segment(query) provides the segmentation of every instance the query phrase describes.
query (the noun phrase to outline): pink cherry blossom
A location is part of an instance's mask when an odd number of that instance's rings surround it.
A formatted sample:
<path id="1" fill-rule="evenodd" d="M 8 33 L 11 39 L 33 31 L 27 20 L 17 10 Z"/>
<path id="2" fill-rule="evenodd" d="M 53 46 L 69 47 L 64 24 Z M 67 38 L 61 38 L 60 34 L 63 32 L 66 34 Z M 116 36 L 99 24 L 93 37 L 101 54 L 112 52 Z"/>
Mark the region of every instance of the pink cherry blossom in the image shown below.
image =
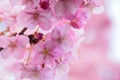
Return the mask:
<path id="1" fill-rule="evenodd" d="M 0 11 L 2 20 L 6 23 L 6 26 L 9 27 L 16 25 L 16 17 L 17 15 L 21 10 L 23 8 L 19 7 L 19 9 L 16 9 L 16 7 L 13 7 L 10 3 L 9 5 L 8 1 L 0 1 Z M 12 9 L 11 11 L 9 10 Z M 7 5 L 7 6 L 6 7 L 6 5 Z"/>
<path id="2" fill-rule="evenodd" d="M 0 46 L 4 48 L 3 49 L 0 53 L 2 56 L 2 57 L 6 59 L 7 58 L 11 55 L 18 59 L 21 58 L 23 58 L 21 57 L 25 54 L 23 54 L 25 50 L 26 45 L 28 42 L 28 38 L 24 36 L 17 36 L 11 37 L 3 36 L 5 37 L 0 36 L 1 40 L 1 42 L 2 46 Z M 5 40 L 3 40 L 4 37 Z"/>
<path id="3" fill-rule="evenodd" d="M 52 26 L 51 21 L 47 18 L 49 17 L 45 16 L 44 12 L 38 11 L 40 10 L 36 10 L 30 11 L 25 10 L 21 12 L 19 16 L 18 14 L 17 20 L 19 25 L 25 27 L 30 28 L 28 29 L 33 29 L 37 26 L 38 26 L 44 30 L 49 30 Z"/>
<path id="4" fill-rule="evenodd" d="M 104 0 L 81 0 L 80 2 L 80 4 L 81 2 L 80 7 L 96 7 L 101 5 L 103 1 Z"/>
<path id="5" fill-rule="evenodd" d="M 101 5 L 103 2 L 103 0 L 81 0 L 80 3 L 80 7 L 86 9 L 86 10 L 96 14 L 99 14 L 103 12 L 104 10 L 103 6 Z"/>
<path id="6" fill-rule="evenodd" d="M 71 14 L 73 15 L 68 16 L 68 18 L 70 21 L 70 25 L 74 28 L 79 29 L 83 27 L 84 25 L 85 27 L 85 23 L 86 24 L 88 19 L 90 15 L 84 10 L 80 9 L 82 10 L 77 10 L 79 11 L 75 14 Z"/>
<path id="7" fill-rule="evenodd" d="M 32 61 L 36 61 L 33 63 L 40 64 L 44 63 L 47 64 L 54 64 L 54 60 L 60 57 L 63 53 L 62 51 L 56 49 L 56 48 L 55 44 L 51 41 L 46 41 L 48 42 L 42 43 L 44 44 L 40 43 L 36 45 L 35 44 L 36 53 L 33 59 L 35 59 Z"/>
<path id="8" fill-rule="evenodd" d="M 54 61 L 56 61 L 56 72 L 67 73 L 69 70 L 69 63 L 68 65 L 69 60 L 68 59 L 64 57 L 65 58 L 61 57 L 60 59 Z M 69 56 L 69 59 L 73 59 L 70 57 L 72 55 L 68 54 L 66 55 Z"/>
<path id="9" fill-rule="evenodd" d="M 83 39 L 81 38 L 84 30 L 84 27 L 88 21 L 88 19 L 92 13 L 93 12 L 97 12 L 100 6 L 101 6 L 102 0 L 0 0 L 0 23 L 1 21 L 6 24 L 5 25 L 6 29 L 0 32 L 0 53 L 1 57 L 0 57 L 1 63 L 6 63 L 6 60 L 8 60 L 9 64 L 3 66 L 3 71 L 6 73 L 14 73 L 15 80 L 54 80 L 54 78 L 59 71 L 68 72 L 69 70 L 69 64 L 73 62 L 75 60 L 75 56 L 73 56 L 79 52 L 79 46 Z M 97 79 L 98 75 L 94 73 L 96 66 L 93 65 L 90 71 L 88 67 L 89 71 L 96 76 L 95 79 L 97 80 Z M 94 79 L 88 76 L 86 77 L 92 80 Z M 80 51 L 85 50 L 84 48 Z M 1 59 L 2 57 L 3 59 L 2 61 Z M 86 72 L 89 74 L 87 70 Z"/>
<path id="10" fill-rule="evenodd" d="M 40 68 L 39 66 L 35 65 L 36 66 L 32 65 L 29 65 L 27 66 L 21 63 L 22 64 L 17 64 L 16 66 L 18 69 L 16 73 L 19 73 L 16 75 L 16 79 L 19 80 L 23 79 L 21 80 L 25 79 L 36 80 L 53 80 L 54 78 L 54 70 L 47 68 Z M 17 77 L 18 76 L 20 77 Z"/>
<path id="11" fill-rule="evenodd" d="M 68 0 L 70 1 L 66 0 L 57 0 L 57 3 L 55 5 L 55 15 L 58 17 L 65 17 L 67 15 L 76 13 L 77 9 L 79 9 L 79 2 L 76 0 Z"/>
<path id="12" fill-rule="evenodd" d="M 35 8 L 36 7 L 37 7 L 40 1 L 41 0 L 35 0 L 37 1 L 31 0 L 10 0 L 10 2 L 13 6 L 16 5 L 22 5 L 20 6 L 25 5 L 28 7 L 32 7 L 31 6 Z"/>
<path id="13" fill-rule="evenodd" d="M 62 51 L 69 52 L 71 49 L 73 44 L 72 41 L 71 36 L 69 36 L 69 27 L 71 26 L 64 24 L 66 25 L 62 25 L 61 23 L 59 24 L 58 24 L 56 28 L 55 27 L 50 35 L 52 40 L 58 48 L 64 50 Z"/>

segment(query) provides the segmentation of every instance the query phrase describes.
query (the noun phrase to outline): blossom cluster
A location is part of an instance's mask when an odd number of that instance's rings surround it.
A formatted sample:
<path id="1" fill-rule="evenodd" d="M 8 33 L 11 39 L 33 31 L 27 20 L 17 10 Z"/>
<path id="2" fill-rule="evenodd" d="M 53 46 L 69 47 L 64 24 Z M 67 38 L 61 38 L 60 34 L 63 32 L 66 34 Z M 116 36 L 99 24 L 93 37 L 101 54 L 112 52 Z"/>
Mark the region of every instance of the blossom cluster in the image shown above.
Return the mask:
<path id="1" fill-rule="evenodd" d="M 11 67 L 12 65 L 12 70 L 10 71 L 14 71 L 15 75 L 15 80 L 21 80 L 25 79 L 36 80 L 53 80 L 56 73 L 59 69 L 64 71 L 68 71 L 69 67 L 69 63 L 74 59 L 74 54 L 77 53 L 77 47 L 80 43 L 81 36 L 82 32 L 82 30 L 87 22 L 87 21 L 92 13 L 101 13 L 102 10 L 103 12 L 103 8 L 101 5 L 103 1 L 101 0 L 0 0 L 0 22 L 4 22 L 6 27 L 6 29 L 1 32 L 0 33 L 0 55 L 1 55 L 3 59 L 10 59 L 10 57 L 15 58 L 15 63 L 9 66 Z"/>

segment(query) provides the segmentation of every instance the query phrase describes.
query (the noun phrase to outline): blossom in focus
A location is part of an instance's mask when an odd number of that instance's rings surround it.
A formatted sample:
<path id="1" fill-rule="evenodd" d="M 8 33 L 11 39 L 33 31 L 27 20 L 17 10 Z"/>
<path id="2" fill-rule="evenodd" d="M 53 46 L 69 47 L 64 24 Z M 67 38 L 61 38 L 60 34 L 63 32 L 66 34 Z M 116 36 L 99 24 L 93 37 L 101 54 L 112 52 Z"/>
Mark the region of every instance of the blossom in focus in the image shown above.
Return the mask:
<path id="1" fill-rule="evenodd" d="M 76 13 L 77 9 L 79 9 L 79 1 L 75 0 L 68 0 L 70 1 L 66 0 L 57 0 L 56 4 L 54 5 L 55 9 L 54 7 L 55 13 L 55 15 L 58 17 L 64 17 L 68 15 Z"/>
<path id="2" fill-rule="evenodd" d="M 0 45 L 3 49 L 0 53 L 2 57 L 6 59 L 7 58 L 12 55 L 13 56 L 17 59 L 22 58 L 24 54 L 23 54 L 25 50 L 26 45 L 28 42 L 28 38 L 24 36 L 20 36 L 10 37 L 4 36 L 0 36 L 0 44 L 2 45 Z"/>
<path id="3" fill-rule="evenodd" d="M 0 0 L 0 21 L 5 23 L 6 27 L 6 29 L 0 32 L 0 53 L 3 59 L 3 62 L 1 59 L 1 63 L 5 62 L 4 58 L 5 59 L 10 61 L 8 65 L 3 66 L 3 71 L 6 73 L 14 73 L 14 76 L 15 80 L 25 80 L 23 79 L 32 80 L 54 80 L 54 78 L 59 71 L 68 72 L 69 70 L 69 64 L 73 62 L 76 57 L 75 55 L 78 54 L 80 45 L 83 40 L 83 37 L 84 27 L 88 21 L 87 21 L 90 16 L 91 13 L 92 15 L 93 8 L 99 7 L 101 5 L 98 5 L 100 0 L 69 0 L 4 0 Z M 15 65 L 16 66 L 11 66 L 11 65 Z M 93 68 L 91 71 L 94 70 Z"/>
<path id="4" fill-rule="evenodd" d="M 77 10 L 79 11 L 75 14 L 73 14 L 67 17 L 68 20 L 70 20 L 70 25 L 74 28 L 79 29 L 83 27 L 84 27 L 87 22 L 90 15 L 84 10 L 80 9 L 82 10 Z"/>
<path id="5" fill-rule="evenodd" d="M 29 11 L 25 10 L 21 12 L 20 15 L 18 15 L 17 19 L 18 23 L 20 26 L 30 28 L 28 29 L 33 29 L 37 26 L 38 26 L 44 30 L 48 30 L 52 27 L 52 23 L 51 22 L 48 18 L 44 13 L 44 12 L 37 10 L 35 10 L 31 11 L 33 10 Z"/>
<path id="6" fill-rule="evenodd" d="M 54 74 L 54 70 L 47 68 L 42 68 L 38 66 L 32 65 L 25 66 L 27 65 L 20 63 L 15 65 L 17 72 L 16 71 L 17 75 L 16 73 L 16 79 L 19 80 L 24 79 L 37 80 L 53 80 Z"/>
<path id="7" fill-rule="evenodd" d="M 51 34 L 50 33 L 51 39 L 55 44 L 58 48 L 59 49 L 64 50 L 62 51 L 69 52 L 71 49 L 73 44 L 72 41 L 73 43 L 71 36 L 69 34 L 69 30 L 70 32 L 69 28 L 70 26 L 66 24 L 64 25 L 61 24 L 61 23 L 56 26 L 61 26 L 59 27 L 54 28 Z"/>
<path id="8" fill-rule="evenodd" d="M 55 60 L 56 59 L 60 57 L 63 53 L 61 50 L 57 50 L 55 45 L 52 41 L 48 41 L 46 42 L 42 44 L 42 42 L 40 45 L 40 43 L 35 46 L 36 53 L 33 60 L 36 61 L 33 63 L 40 64 L 44 63 L 47 64 L 53 64 Z"/>

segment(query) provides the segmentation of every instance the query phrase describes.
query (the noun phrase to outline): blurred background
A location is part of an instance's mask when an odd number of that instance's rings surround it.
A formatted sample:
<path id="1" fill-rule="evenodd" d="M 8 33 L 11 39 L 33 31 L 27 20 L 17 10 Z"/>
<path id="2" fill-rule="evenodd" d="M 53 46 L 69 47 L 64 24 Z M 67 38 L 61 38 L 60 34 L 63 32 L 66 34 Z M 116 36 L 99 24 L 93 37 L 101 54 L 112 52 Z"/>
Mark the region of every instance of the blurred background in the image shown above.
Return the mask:
<path id="1" fill-rule="evenodd" d="M 71 80 L 120 80 L 120 0 L 105 0 L 104 7 L 105 5 L 105 10 L 102 14 L 98 14 L 92 15 L 92 16 L 85 28 L 85 34 L 84 32 L 85 39 L 81 46 L 80 46 L 78 55 L 79 55 L 78 59 L 71 67 L 69 74 L 66 78 L 66 79 Z"/>

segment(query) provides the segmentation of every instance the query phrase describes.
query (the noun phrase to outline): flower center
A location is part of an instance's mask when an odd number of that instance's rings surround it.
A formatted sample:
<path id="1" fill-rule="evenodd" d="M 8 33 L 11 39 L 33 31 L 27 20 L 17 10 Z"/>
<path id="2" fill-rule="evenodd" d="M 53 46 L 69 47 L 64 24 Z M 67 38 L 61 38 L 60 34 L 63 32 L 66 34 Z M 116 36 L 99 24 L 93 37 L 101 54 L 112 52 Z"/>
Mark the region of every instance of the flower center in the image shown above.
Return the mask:
<path id="1" fill-rule="evenodd" d="M 38 78 L 38 73 L 40 73 L 36 70 L 32 70 L 33 76 L 36 78 Z"/>
<path id="2" fill-rule="evenodd" d="M 34 13 L 33 18 L 35 20 L 37 20 L 39 17 L 39 13 Z"/>
<path id="3" fill-rule="evenodd" d="M 17 47 L 15 46 L 17 45 L 13 42 L 10 42 L 9 46 L 13 48 Z"/>
<path id="4" fill-rule="evenodd" d="M 43 53 L 45 54 L 43 55 L 48 55 L 49 53 L 50 52 L 46 49 L 44 49 Z"/>
<path id="5" fill-rule="evenodd" d="M 65 40 L 65 37 L 60 37 L 58 38 L 57 39 L 58 43 L 62 44 L 61 43 Z"/>
<path id="6" fill-rule="evenodd" d="M 35 12 L 25 12 L 29 15 L 31 15 L 31 18 L 34 20 L 38 20 L 40 16 L 40 13 L 37 11 L 33 11 Z"/>

